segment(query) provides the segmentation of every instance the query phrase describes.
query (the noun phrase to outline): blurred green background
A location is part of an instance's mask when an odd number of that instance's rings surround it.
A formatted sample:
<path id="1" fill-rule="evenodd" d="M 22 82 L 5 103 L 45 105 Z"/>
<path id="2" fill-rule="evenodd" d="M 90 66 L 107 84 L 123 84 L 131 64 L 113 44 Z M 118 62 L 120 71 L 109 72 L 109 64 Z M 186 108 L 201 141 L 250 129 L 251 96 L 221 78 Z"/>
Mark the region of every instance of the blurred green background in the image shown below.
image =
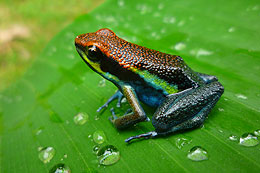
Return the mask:
<path id="1" fill-rule="evenodd" d="M 88 13 L 102 3 L 105 0 L 79 0 L 71 1 L 61 0 L 57 1 L 47 0 L 22 0 L 24 1 L 16 0 L 1 0 L 0 3 L 0 91 L 4 89 L 24 73 L 25 69 L 32 63 L 37 54 L 38 56 L 50 39 L 58 32 L 67 25 L 71 23 L 77 16 Z"/>

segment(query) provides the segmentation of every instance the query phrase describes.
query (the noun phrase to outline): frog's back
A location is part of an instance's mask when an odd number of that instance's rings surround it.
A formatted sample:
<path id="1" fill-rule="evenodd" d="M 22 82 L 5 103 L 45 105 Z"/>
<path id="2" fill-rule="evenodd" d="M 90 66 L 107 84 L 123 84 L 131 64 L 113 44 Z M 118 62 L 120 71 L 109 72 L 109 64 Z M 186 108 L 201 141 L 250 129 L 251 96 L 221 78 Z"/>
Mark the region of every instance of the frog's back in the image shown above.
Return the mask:
<path id="1" fill-rule="evenodd" d="M 110 73 L 117 75 L 120 73 L 122 74 L 120 80 L 132 80 L 132 77 L 129 78 L 129 72 L 127 75 L 123 75 L 124 71 L 128 71 L 130 70 L 137 74 L 147 82 L 155 81 L 160 85 L 165 82 L 172 87 L 178 90 L 182 90 L 193 87 L 199 85 L 203 83 L 201 79 L 188 67 L 180 56 L 172 55 L 164 53 L 128 42 L 124 39 L 120 38 L 112 31 L 108 29 L 101 29 L 94 33 L 90 33 L 83 35 L 86 42 L 94 42 L 98 45 L 102 52 L 119 66 L 113 69 L 118 69 L 122 67 L 121 72 L 117 71 L 111 71 Z"/>

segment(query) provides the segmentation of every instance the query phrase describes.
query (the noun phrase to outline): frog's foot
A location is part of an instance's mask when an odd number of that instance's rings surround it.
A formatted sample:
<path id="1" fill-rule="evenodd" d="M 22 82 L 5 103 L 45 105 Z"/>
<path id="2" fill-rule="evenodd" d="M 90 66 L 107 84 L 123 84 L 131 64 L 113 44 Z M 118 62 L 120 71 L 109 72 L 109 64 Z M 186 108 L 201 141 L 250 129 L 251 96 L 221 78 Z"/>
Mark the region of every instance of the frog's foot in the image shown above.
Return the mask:
<path id="1" fill-rule="evenodd" d="M 154 138 L 159 135 L 158 134 L 158 133 L 154 131 L 153 131 L 143 134 L 138 135 L 130 137 L 125 140 L 126 143 L 129 143 L 134 139 L 146 138 L 144 139 Z"/>
<path id="2" fill-rule="evenodd" d="M 114 108 L 111 108 L 110 111 L 112 115 L 113 116 L 108 118 L 111 123 L 113 123 L 117 118 L 118 120 L 118 116 L 116 116 L 114 109 Z"/>
<path id="3" fill-rule="evenodd" d="M 121 101 L 123 97 L 123 94 L 118 90 L 117 92 L 108 99 L 106 103 L 97 109 L 97 112 L 99 112 L 103 109 L 108 107 L 108 106 L 113 100 L 118 99 L 117 106 L 118 107 L 122 106 L 121 105 Z"/>

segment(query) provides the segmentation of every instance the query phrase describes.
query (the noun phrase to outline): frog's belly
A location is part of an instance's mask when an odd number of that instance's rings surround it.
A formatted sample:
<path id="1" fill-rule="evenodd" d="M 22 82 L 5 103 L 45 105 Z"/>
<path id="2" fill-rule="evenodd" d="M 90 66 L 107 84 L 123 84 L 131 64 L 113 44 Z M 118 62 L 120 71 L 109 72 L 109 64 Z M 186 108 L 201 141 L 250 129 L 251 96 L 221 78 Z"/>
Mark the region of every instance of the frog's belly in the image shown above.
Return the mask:
<path id="1" fill-rule="evenodd" d="M 148 86 L 136 85 L 134 85 L 135 91 L 137 95 L 139 100 L 144 103 L 148 105 L 149 106 L 154 107 L 158 107 L 164 100 L 166 96 L 166 95 L 162 90 L 158 90 Z"/>

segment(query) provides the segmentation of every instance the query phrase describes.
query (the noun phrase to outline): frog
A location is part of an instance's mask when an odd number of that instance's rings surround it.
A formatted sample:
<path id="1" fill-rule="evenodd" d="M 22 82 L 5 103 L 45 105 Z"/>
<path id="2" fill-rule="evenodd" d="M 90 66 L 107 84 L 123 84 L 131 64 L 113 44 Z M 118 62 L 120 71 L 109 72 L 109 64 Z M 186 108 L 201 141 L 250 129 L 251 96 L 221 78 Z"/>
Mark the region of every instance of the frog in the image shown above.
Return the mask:
<path id="1" fill-rule="evenodd" d="M 152 131 L 127 138 L 124 142 L 129 143 L 136 139 L 146 139 L 159 137 L 201 127 L 211 111 L 224 92 L 224 88 L 216 76 L 200 73 L 193 70 L 188 66 L 180 56 L 165 53 L 129 42 L 118 36 L 111 30 L 107 28 L 103 28 L 94 32 L 78 35 L 75 39 L 75 46 L 78 53 L 85 63 L 94 71 L 107 80 L 113 83 L 118 89 L 116 93 L 110 97 L 106 103 L 97 109 L 98 113 L 109 105 L 114 100 L 118 99 L 117 107 L 120 107 L 121 99 L 125 97 L 131 107 L 124 115 L 119 116 L 115 114 L 114 108 L 111 108 L 112 116 L 108 118 L 117 129 L 124 129 L 135 125 L 140 122 L 149 121 L 149 118 L 141 105 L 141 102 L 156 109 L 152 117 L 152 124 L 154 128 Z"/>

